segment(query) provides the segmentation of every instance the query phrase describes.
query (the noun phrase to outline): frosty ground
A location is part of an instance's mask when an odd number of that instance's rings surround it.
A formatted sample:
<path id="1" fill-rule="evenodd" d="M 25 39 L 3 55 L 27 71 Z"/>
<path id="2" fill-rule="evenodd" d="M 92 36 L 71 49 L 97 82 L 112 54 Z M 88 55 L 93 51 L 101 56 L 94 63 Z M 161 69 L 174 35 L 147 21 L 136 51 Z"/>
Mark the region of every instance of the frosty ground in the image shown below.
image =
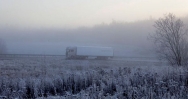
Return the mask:
<path id="1" fill-rule="evenodd" d="M 164 61 L 160 61 L 152 58 L 117 58 L 109 60 L 96 60 L 92 59 L 88 60 L 66 60 L 61 57 L 34 57 L 30 58 L 22 58 L 0 59 L 0 96 L 8 99 L 13 98 L 26 99 L 24 98 L 53 99 L 70 99 L 68 98 L 77 99 L 129 99 L 169 99 L 178 99 L 176 98 L 184 99 L 188 99 L 188 93 L 187 68 L 183 67 L 176 67 L 168 66 Z"/>

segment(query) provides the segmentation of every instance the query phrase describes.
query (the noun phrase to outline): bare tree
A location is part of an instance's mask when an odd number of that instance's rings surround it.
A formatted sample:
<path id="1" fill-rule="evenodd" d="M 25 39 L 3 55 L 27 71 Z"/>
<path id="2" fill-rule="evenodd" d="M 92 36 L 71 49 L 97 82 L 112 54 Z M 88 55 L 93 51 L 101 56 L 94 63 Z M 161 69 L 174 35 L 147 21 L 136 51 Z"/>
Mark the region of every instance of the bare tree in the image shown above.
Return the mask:
<path id="1" fill-rule="evenodd" d="M 160 18 L 156 21 L 155 22 L 154 26 L 156 30 L 155 34 L 153 36 L 152 34 L 152 39 L 154 42 L 156 49 L 157 52 L 160 57 L 167 60 L 171 65 L 175 65 L 180 66 L 187 65 L 188 61 L 188 48 L 187 35 L 187 30 L 186 30 L 184 25 L 182 21 L 181 20 L 176 18 L 175 15 L 174 15 L 170 13 L 170 14 L 164 16 L 164 18 Z"/>
<path id="2" fill-rule="evenodd" d="M 5 43 L 1 38 L 0 40 L 0 54 L 6 54 L 6 47 Z"/>

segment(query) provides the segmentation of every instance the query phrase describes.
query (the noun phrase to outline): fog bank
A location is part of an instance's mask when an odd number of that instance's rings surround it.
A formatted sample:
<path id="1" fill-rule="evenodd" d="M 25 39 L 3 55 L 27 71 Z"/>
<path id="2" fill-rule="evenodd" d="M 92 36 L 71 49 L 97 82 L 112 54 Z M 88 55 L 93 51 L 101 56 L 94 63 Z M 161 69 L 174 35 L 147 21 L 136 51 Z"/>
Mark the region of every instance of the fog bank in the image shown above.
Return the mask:
<path id="1" fill-rule="evenodd" d="M 153 43 L 147 39 L 148 35 L 153 33 L 155 32 L 153 27 L 154 21 L 153 19 L 148 19 L 150 20 L 139 21 L 131 23 L 119 22 L 113 21 L 112 23 L 108 24 L 103 23 L 90 28 L 86 27 L 82 27 L 74 29 L 59 29 L 55 28 L 41 29 L 22 29 L 4 28 L 0 28 L 1 38 L 6 42 L 8 53 L 13 54 L 43 54 L 64 55 L 65 53 L 65 48 L 68 46 L 104 46 L 113 47 L 115 56 L 134 56 L 132 57 L 139 56 L 144 56 L 142 57 L 148 56 L 152 56 L 154 52 L 151 45 Z M 186 23 L 188 23 L 188 19 L 187 17 L 183 19 Z"/>

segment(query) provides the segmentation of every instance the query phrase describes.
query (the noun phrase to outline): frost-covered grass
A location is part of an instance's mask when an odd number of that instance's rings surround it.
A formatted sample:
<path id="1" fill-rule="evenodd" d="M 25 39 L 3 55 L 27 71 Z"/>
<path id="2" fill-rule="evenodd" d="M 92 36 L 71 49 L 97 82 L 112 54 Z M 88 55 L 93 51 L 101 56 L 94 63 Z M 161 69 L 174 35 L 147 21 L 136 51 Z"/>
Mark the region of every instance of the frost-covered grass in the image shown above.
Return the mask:
<path id="1" fill-rule="evenodd" d="M 64 60 L 60 58 L 48 58 L 44 57 L 42 58 L 19 59 L 7 60 L 0 60 L 0 96 L 8 99 L 13 98 L 25 99 L 26 98 L 36 98 L 41 99 L 45 98 L 50 99 L 110 99 L 176 99 L 188 99 L 188 73 L 186 67 L 175 67 L 167 66 L 161 62 L 151 61 L 147 61 L 115 60 Z"/>

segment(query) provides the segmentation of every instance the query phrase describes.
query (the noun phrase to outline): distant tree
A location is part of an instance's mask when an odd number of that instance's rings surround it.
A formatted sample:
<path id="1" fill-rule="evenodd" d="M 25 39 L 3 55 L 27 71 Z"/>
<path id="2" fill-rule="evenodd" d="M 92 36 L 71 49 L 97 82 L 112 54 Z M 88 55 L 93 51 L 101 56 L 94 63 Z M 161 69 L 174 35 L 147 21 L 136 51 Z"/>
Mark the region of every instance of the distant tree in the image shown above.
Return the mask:
<path id="1" fill-rule="evenodd" d="M 165 59 L 172 65 L 180 66 L 187 65 L 188 63 L 188 46 L 187 35 L 187 31 L 183 23 L 184 22 L 179 19 L 177 19 L 175 15 L 170 13 L 166 15 L 162 18 L 158 18 L 160 19 L 156 20 L 154 26 L 156 30 L 155 34 L 154 34 L 151 36 L 156 48 L 156 51 L 161 58 Z"/>
<path id="2" fill-rule="evenodd" d="M 1 38 L 0 40 L 0 54 L 6 54 L 6 47 L 5 43 Z"/>

